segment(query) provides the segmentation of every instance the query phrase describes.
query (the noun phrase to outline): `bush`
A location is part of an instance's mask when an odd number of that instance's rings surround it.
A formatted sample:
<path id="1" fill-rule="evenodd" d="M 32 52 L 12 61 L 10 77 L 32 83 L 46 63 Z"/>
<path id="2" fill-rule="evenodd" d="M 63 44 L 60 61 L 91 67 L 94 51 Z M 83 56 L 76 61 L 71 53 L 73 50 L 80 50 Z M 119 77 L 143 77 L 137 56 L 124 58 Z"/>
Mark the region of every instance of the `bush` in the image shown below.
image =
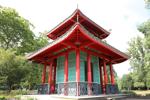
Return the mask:
<path id="1" fill-rule="evenodd" d="M 0 95 L 0 100 L 8 100 L 6 98 L 2 96 L 2 98 Z"/>
<path id="2" fill-rule="evenodd" d="M 27 95 L 29 91 L 25 90 L 13 90 L 9 93 L 12 95 Z"/>

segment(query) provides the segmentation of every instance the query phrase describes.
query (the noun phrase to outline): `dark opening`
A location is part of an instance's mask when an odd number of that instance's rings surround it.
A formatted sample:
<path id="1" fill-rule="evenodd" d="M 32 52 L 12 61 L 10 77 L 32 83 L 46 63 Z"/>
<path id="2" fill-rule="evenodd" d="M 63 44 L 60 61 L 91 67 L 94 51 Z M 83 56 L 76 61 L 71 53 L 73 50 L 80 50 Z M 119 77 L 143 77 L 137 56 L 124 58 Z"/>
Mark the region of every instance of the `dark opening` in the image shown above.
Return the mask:
<path id="1" fill-rule="evenodd" d="M 85 70 L 85 74 L 84 72 L 85 78 L 85 82 L 89 81 L 88 80 L 87 77 L 88 79 L 87 74 L 87 61 L 84 62 L 85 67 L 84 65 Z"/>
<path id="2" fill-rule="evenodd" d="M 89 81 L 88 80 L 88 70 L 87 65 L 87 61 L 83 62 L 85 63 L 84 69 L 85 67 L 85 74 L 84 72 L 85 78 L 85 82 Z M 94 78 L 92 77 L 94 77 L 93 72 L 94 74 L 93 69 L 93 63 L 91 61 L 91 73 L 92 83 Z"/>
<path id="3" fill-rule="evenodd" d="M 93 83 L 93 76 L 94 78 L 93 71 L 93 63 L 91 61 L 91 71 L 92 81 Z"/>

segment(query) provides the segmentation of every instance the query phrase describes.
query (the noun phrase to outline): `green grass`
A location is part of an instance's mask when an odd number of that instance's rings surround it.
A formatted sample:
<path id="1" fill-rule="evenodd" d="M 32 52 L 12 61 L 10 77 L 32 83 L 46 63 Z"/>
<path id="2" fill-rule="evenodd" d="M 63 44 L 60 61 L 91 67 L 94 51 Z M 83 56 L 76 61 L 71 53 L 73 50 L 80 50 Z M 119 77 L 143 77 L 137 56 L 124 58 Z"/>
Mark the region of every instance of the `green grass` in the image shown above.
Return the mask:
<path id="1" fill-rule="evenodd" d="M 135 90 L 133 91 L 136 95 L 141 96 L 145 96 L 150 95 L 150 90 Z"/>
<path id="2" fill-rule="evenodd" d="M 122 93 L 133 95 L 138 96 L 150 96 L 150 90 L 132 90 L 126 91 L 128 90 L 123 90 Z"/>
<path id="3" fill-rule="evenodd" d="M 29 93 L 29 91 L 23 90 L 12 90 L 11 92 L 5 91 L 0 91 L 0 96 L 0 100 L 4 100 L 2 99 L 1 98 L 19 98 L 18 94 L 19 95 L 25 95 Z"/>

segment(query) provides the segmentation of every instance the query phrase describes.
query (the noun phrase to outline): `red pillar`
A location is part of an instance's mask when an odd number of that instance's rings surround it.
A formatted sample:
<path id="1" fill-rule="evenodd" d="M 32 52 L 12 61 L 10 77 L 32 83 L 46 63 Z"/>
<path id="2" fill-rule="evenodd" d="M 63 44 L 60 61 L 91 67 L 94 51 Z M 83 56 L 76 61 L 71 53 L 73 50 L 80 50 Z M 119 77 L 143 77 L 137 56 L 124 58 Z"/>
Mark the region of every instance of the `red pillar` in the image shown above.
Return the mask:
<path id="1" fill-rule="evenodd" d="M 104 78 L 104 87 L 103 90 L 105 94 L 106 92 L 106 86 L 108 82 L 107 72 L 106 67 L 106 63 L 107 62 L 103 61 L 103 66 Z"/>
<path id="2" fill-rule="evenodd" d="M 68 53 L 66 53 L 65 56 L 64 71 L 64 81 L 65 85 L 64 83 L 64 88 L 65 92 L 64 90 L 64 95 L 68 95 L 68 90 L 67 86 L 68 78 Z"/>
<path id="3" fill-rule="evenodd" d="M 52 71 L 53 67 L 52 69 L 53 65 L 53 60 L 51 63 L 50 61 L 49 70 L 49 74 L 48 81 L 50 88 L 50 93 L 52 93 L 52 88 L 51 90 L 52 84 L 52 75 L 53 69 Z"/>
<path id="4" fill-rule="evenodd" d="M 65 83 L 68 82 L 68 53 L 66 53 L 65 58 L 64 73 L 64 81 Z"/>
<path id="5" fill-rule="evenodd" d="M 44 64 L 42 75 L 42 84 L 44 84 L 46 79 L 45 80 L 46 76 L 46 64 Z"/>
<path id="6" fill-rule="evenodd" d="M 52 83 L 53 81 L 52 88 L 52 93 L 56 92 L 55 91 L 56 78 L 56 70 L 57 62 L 55 58 L 53 66 L 53 73 L 52 77 L 53 75 Z"/>
<path id="7" fill-rule="evenodd" d="M 56 86 L 56 69 L 57 63 L 57 59 L 55 59 L 54 62 L 54 77 L 53 75 L 54 79 L 53 77 L 54 83 L 54 90 Z"/>
<path id="8" fill-rule="evenodd" d="M 76 49 L 76 75 L 77 89 L 77 94 L 75 95 L 79 96 L 80 95 L 79 91 L 79 87 L 80 77 L 80 50 L 78 49 Z"/>
<path id="9" fill-rule="evenodd" d="M 103 88 L 103 73 L 102 69 L 101 60 L 99 58 L 99 66 L 100 78 L 101 89 L 104 89 Z M 105 92 L 102 90 L 103 94 Z"/>
<path id="10" fill-rule="evenodd" d="M 112 63 L 110 63 L 110 70 L 111 80 L 111 84 L 114 85 L 115 83 L 114 76 Z"/>
<path id="11" fill-rule="evenodd" d="M 91 95 L 91 91 L 92 93 L 91 88 L 92 79 L 91 66 L 91 58 L 90 54 L 87 54 L 87 67 L 88 71 L 87 69 L 88 73 L 88 84 L 89 88 L 88 91 L 88 95 Z"/>

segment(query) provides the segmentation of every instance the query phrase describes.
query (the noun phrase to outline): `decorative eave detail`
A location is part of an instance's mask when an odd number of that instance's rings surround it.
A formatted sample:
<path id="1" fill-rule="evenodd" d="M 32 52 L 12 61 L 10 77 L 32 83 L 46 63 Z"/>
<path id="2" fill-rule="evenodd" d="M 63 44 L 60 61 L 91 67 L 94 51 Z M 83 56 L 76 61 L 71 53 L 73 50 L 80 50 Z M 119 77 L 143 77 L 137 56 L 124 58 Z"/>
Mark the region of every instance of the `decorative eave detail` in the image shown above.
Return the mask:
<path id="1" fill-rule="evenodd" d="M 77 26 L 76 25 L 76 24 L 71 27 L 73 28 L 71 28 L 63 35 L 55 40 L 54 39 L 51 43 L 44 47 L 32 53 L 30 53 L 30 54 L 26 56 L 28 60 L 29 60 L 42 53 L 52 47 L 58 44 L 59 43 L 60 43 L 65 40 L 68 36 L 69 34 L 70 36 L 70 32 L 71 34 L 73 30 L 74 31 Z"/>
<path id="2" fill-rule="evenodd" d="M 48 37 L 54 40 L 55 39 L 62 35 L 63 34 L 73 25 L 78 22 L 82 25 L 89 31 L 97 37 L 101 39 L 103 39 L 107 37 L 110 33 L 111 32 L 109 32 L 97 24 L 93 21 L 91 20 L 86 16 L 78 9 L 76 9 L 73 14 L 66 19 L 54 28 L 49 32 L 47 34 Z"/>
<path id="3" fill-rule="evenodd" d="M 83 36 L 93 42 L 93 46 L 94 45 L 99 48 L 97 49 L 98 51 L 100 47 L 101 48 L 108 51 L 108 52 L 112 54 L 111 56 L 113 57 L 114 54 L 116 57 L 117 58 L 113 58 L 112 61 L 115 61 L 112 63 L 119 63 L 124 61 L 130 58 L 129 56 L 122 52 L 109 45 L 106 43 L 105 43 L 99 39 L 99 38 L 95 36 L 82 26 L 81 24 L 77 23 L 75 24 L 64 34 L 60 37 L 55 40 L 45 47 L 27 56 L 28 61 L 29 60 L 33 60 L 37 57 L 42 57 L 44 53 L 45 55 L 47 51 L 50 53 L 54 52 L 55 51 L 51 51 L 53 47 L 58 47 L 58 45 L 60 45 L 65 41 L 72 38 L 69 38 L 74 35 L 76 31 L 77 30 L 81 31 L 82 36 Z M 90 46 L 89 47 L 90 49 Z M 105 53 L 106 55 L 106 52 Z"/>

